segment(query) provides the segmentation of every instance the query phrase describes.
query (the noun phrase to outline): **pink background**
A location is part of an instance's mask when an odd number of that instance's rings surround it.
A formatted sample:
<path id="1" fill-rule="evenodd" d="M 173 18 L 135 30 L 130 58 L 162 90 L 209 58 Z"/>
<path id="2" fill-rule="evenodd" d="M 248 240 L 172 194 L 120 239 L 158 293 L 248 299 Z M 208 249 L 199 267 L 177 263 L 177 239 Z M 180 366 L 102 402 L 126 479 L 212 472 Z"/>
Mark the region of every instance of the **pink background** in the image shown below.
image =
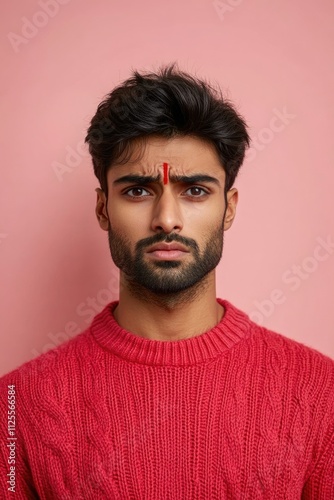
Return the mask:
<path id="1" fill-rule="evenodd" d="M 117 296 L 118 273 L 111 261 L 106 234 L 99 227 L 94 213 L 97 183 L 83 139 L 89 122 L 103 96 L 122 80 L 129 77 L 132 69 L 155 70 L 163 63 L 178 61 L 180 68 L 220 84 L 248 121 L 254 143 L 235 185 L 240 190 L 237 216 L 232 228 L 226 232 L 223 258 L 218 270 L 218 296 L 228 299 L 251 316 L 254 321 L 334 357 L 333 323 L 334 317 L 334 246 L 323 242 L 334 241 L 333 212 L 333 48 L 334 42 L 333 25 L 334 3 L 330 0 L 309 1 L 221 0 L 220 5 L 207 0 L 132 1 L 20 0 L 2 8 L 1 33 L 1 58 L 5 76 L 1 80 L 2 113 L 0 201 L 1 323 L 0 369 L 3 374 L 85 329 L 95 314 Z"/>

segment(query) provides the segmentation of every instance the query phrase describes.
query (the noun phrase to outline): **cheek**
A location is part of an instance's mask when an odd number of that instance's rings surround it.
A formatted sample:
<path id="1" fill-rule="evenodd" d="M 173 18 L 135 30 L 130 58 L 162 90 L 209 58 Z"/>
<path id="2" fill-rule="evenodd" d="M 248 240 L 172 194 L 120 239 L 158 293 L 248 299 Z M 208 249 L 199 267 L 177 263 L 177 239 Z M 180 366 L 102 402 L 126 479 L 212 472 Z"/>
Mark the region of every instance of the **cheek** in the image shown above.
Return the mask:
<path id="1" fill-rule="evenodd" d="M 126 206 L 120 204 L 110 205 L 108 208 L 109 217 L 111 226 L 119 235 L 130 242 L 135 242 L 143 237 L 144 226 L 144 222 L 143 217 L 139 217 L 130 210 L 126 210 Z"/>
<path id="2" fill-rule="evenodd" d="M 183 207 L 184 228 L 199 234 L 209 234 L 211 233 L 223 224 L 224 207 L 224 203 L 216 204 L 218 203 L 207 203 L 198 203 L 188 204 Z"/>

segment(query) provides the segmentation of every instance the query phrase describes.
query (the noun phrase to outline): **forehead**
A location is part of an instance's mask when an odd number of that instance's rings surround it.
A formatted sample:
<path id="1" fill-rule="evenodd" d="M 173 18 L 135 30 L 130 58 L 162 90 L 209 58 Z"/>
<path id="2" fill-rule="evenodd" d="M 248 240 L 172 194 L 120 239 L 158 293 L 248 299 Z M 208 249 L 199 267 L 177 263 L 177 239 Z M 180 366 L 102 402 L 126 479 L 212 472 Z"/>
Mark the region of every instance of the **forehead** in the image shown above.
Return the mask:
<path id="1" fill-rule="evenodd" d="M 131 155 L 126 163 L 112 166 L 108 172 L 108 176 L 112 179 L 121 174 L 128 173 L 137 173 L 151 175 L 155 173 L 161 172 L 164 163 L 168 163 L 171 170 L 179 174 L 202 173 L 214 175 L 222 179 L 225 175 L 224 170 L 214 145 L 202 139 L 191 136 L 186 136 L 170 138 L 165 138 L 158 136 L 151 136 L 146 139 L 134 141 L 131 151 Z"/>

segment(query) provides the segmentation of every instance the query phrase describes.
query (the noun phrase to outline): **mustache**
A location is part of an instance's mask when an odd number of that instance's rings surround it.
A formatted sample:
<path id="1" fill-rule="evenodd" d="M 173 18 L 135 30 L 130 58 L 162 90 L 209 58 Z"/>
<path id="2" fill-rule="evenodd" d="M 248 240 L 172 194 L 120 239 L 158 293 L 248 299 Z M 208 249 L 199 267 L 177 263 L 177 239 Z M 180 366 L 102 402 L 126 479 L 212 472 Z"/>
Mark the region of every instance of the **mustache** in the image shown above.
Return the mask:
<path id="1" fill-rule="evenodd" d="M 199 248 L 195 240 L 186 238 L 181 236 L 177 234 L 171 234 L 165 235 L 161 233 L 145 239 L 138 241 L 136 245 L 135 250 L 139 252 L 143 250 L 147 247 L 151 246 L 157 243 L 163 243 L 161 242 L 169 243 L 176 242 L 181 244 L 192 249 L 196 252 L 198 252 Z"/>

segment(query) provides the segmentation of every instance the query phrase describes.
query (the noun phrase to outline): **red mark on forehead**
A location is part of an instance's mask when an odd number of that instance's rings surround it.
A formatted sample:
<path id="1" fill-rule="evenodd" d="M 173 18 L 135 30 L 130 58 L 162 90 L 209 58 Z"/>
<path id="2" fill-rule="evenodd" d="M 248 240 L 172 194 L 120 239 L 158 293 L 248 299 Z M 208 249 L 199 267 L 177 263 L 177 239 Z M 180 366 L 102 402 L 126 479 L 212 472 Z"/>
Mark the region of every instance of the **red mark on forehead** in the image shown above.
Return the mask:
<path id="1" fill-rule="evenodd" d="M 168 163 L 163 163 L 163 169 L 164 173 L 163 180 L 164 184 L 168 184 L 168 170 L 169 166 Z"/>

